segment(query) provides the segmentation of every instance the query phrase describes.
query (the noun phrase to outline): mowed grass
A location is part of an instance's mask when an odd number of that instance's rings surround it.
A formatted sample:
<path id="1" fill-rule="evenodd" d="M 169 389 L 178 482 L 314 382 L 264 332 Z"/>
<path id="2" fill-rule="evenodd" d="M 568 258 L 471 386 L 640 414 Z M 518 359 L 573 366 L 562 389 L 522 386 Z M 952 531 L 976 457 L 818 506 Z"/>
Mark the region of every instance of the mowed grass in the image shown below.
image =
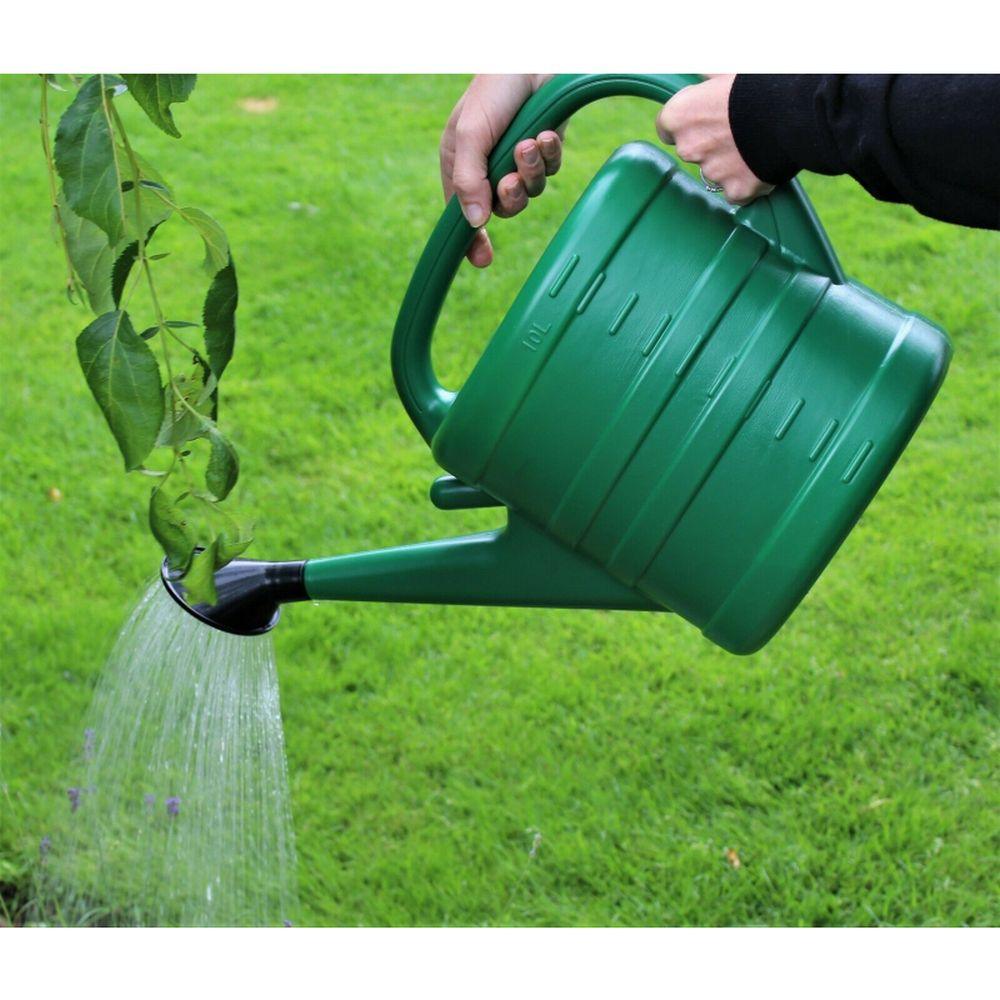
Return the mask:
<path id="1" fill-rule="evenodd" d="M 876 203 L 849 179 L 804 178 L 848 273 L 945 327 L 956 353 L 939 398 L 871 508 L 789 624 L 765 650 L 749 659 L 726 655 L 672 615 L 374 605 L 291 606 L 276 636 L 299 855 L 303 924 L 695 924 L 995 924 L 998 920 L 997 445 L 1000 236 L 933 223 L 907 208 Z M 440 210 L 436 141 L 465 80 L 454 77 L 202 77 L 190 103 L 176 109 L 182 142 L 160 135 L 123 101 L 136 145 L 168 177 L 181 201 L 212 212 L 227 228 L 242 278 L 237 351 L 224 383 L 222 418 L 243 456 L 237 501 L 259 519 L 254 553 L 267 559 L 323 555 L 440 537 L 498 524 L 498 511 L 437 512 L 426 492 L 438 470 L 395 396 L 388 363 L 392 325 L 413 265 Z M 80 374 L 72 342 L 90 315 L 65 302 L 38 138 L 36 80 L 7 77 L 2 85 L 2 475 L 0 501 L 2 698 L 0 874 L 8 897 L 25 892 L 40 840 L 64 809 L 85 710 L 116 628 L 160 558 L 144 524 L 148 480 L 122 475 L 119 455 Z M 523 218 L 491 226 L 499 260 L 487 273 L 464 268 L 440 322 L 435 358 L 448 384 L 458 385 L 568 207 L 613 147 L 636 137 L 653 139 L 654 105 L 619 99 L 583 111 L 571 126 L 564 170 Z M 192 245 L 175 224 L 163 229 L 161 250 Z M 274 110 L 255 114 L 240 105 L 246 98 L 276 98 Z M 182 288 L 177 309 L 197 307 Z M 52 94 L 56 115 L 69 97 Z"/>

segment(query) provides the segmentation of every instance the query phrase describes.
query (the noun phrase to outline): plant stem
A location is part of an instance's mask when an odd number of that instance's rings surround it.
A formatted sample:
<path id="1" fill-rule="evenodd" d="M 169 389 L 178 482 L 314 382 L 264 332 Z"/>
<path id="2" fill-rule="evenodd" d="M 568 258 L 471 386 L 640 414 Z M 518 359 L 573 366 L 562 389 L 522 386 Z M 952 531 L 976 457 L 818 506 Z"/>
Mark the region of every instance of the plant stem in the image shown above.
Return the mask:
<path id="1" fill-rule="evenodd" d="M 108 106 L 105 93 L 104 100 L 114 121 L 116 131 L 121 139 L 133 174 L 133 189 L 136 203 L 137 239 L 137 256 L 148 285 L 158 325 L 163 332 L 167 327 L 153 280 L 146 248 L 145 229 L 142 216 L 141 189 L 138 182 L 141 174 L 140 168 L 117 109 L 112 105 Z M 170 369 L 169 361 L 167 361 L 168 374 Z M 166 359 L 166 347 L 164 342 L 165 361 Z"/>
<path id="2" fill-rule="evenodd" d="M 131 159 L 135 176 L 135 187 L 138 214 L 140 202 L 139 168 L 126 136 L 116 109 L 114 109 L 117 125 L 127 153 Z M 158 305 L 150 276 L 150 288 L 157 311 L 157 318 L 161 336 L 165 333 L 172 336 L 191 353 L 200 357 L 200 353 L 185 343 L 173 330 L 166 326 Z M 158 187 L 149 189 L 158 197 L 173 211 L 183 215 L 183 210 Z M 177 400 L 192 413 L 201 418 L 206 419 L 203 414 L 199 414 L 188 402 L 175 386 L 174 390 Z M 139 254 L 147 274 L 150 273 L 148 259 L 144 251 L 144 245 L 140 237 Z"/>
<path id="3" fill-rule="evenodd" d="M 72 301 L 73 294 L 79 296 L 79 290 L 70 254 L 67 234 L 62 219 L 58 203 L 58 188 L 54 160 L 51 145 L 48 115 L 48 92 L 49 86 L 45 74 L 41 74 L 41 96 L 40 121 L 42 145 L 45 154 L 49 184 L 51 203 L 67 268 L 67 292 Z"/>
<path id="4" fill-rule="evenodd" d="M 172 332 L 167 326 L 153 279 L 151 266 L 146 250 L 146 232 L 142 216 L 141 189 L 139 183 L 141 171 L 117 108 L 107 102 L 106 91 L 101 87 L 106 112 L 113 116 L 114 126 L 121 140 L 131 167 L 136 204 L 137 240 L 137 256 L 143 273 L 145 274 L 156 319 L 170 390 L 170 415 L 172 424 L 175 418 L 175 399 L 197 417 L 203 419 L 189 404 L 175 384 L 170 359 L 168 334 Z M 180 453 L 180 446 L 173 445 L 174 458 L 161 486 L 165 484 L 178 460 L 186 476 L 190 481 L 190 473 Z"/>
<path id="5" fill-rule="evenodd" d="M 156 290 L 146 249 L 145 232 L 142 215 L 141 190 L 139 183 L 141 173 L 138 162 L 119 114 L 113 104 L 109 105 L 102 77 L 102 97 L 106 113 L 114 122 L 114 127 L 120 137 L 132 170 L 136 205 L 137 239 L 137 256 L 146 279 L 157 322 L 168 380 L 172 390 L 171 397 L 171 418 L 175 412 L 172 400 L 176 397 L 186 405 L 185 401 L 174 383 L 166 333 L 168 330 Z"/>
<path id="6" fill-rule="evenodd" d="M 189 352 L 200 357 L 200 352 L 195 348 L 186 343 L 173 329 L 168 326 L 166 329 L 168 334 Z"/>

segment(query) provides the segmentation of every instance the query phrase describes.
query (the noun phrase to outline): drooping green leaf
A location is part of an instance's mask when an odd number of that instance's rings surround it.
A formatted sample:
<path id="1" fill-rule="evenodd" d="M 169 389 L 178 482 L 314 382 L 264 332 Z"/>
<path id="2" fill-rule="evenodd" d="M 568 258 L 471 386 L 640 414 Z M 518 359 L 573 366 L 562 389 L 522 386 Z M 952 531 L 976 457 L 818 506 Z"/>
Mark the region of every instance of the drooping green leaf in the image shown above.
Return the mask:
<path id="1" fill-rule="evenodd" d="M 183 570 L 189 565 L 197 541 L 197 537 L 185 514 L 169 497 L 162 487 L 157 487 L 152 490 L 150 499 L 149 520 L 151 531 L 162 547 L 172 569 Z"/>
<path id="2" fill-rule="evenodd" d="M 115 259 L 111 274 L 111 280 L 110 285 L 114 309 L 119 307 L 126 282 L 138 255 L 138 240 L 126 244 Z M 145 238 L 145 244 L 149 243 L 156 231 L 158 224 L 149 229 Z"/>
<path id="3" fill-rule="evenodd" d="M 177 447 L 203 434 L 203 424 L 199 416 L 192 414 L 177 402 L 171 384 L 163 388 L 164 398 L 164 418 L 156 442 L 157 447 Z M 175 375 L 172 384 L 185 392 L 185 376 Z"/>
<path id="4" fill-rule="evenodd" d="M 120 79 L 116 77 L 94 75 L 86 81 L 60 119 L 55 138 L 54 157 L 57 170 L 62 180 L 67 203 L 76 214 L 96 224 L 106 235 L 111 245 L 115 245 L 124 237 L 122 178 L 116 156 L 116 149 L 108 117 L 105 111 L 105 90 L 108 103 L 112 100 L 111 92 Z"/>
<path id="5" fill-rule="evenodd" d="M 243 553 L 253 543 L 253 523 L 230 514 L 230 519 L 233 523 L 220 531 L 217 540 L 216 570 L 220 568 Z"/>
<path id="6" fill-rule="evenodd" d="M 197 552 L 183 578 L 187 601 L 192 605 L 203 604 L 215 604 L 217 596 L 214 580 L 214 574 L 217 558 L 218 541 L 214 539 L 203 551 Z"/>
<path id="7" fill-rule="evenodd" d="M 144 196 L 158 199 L 170 211 L 175 210 L 201 237 L 205 250 L 203 267 L 209 275 L 213 276 L 226 265 L 229 258 L 229 243 L 224 231 L 218 222 L 202 210 L 191 206 L 181 207 L 174 204 L 170 190 L 151 166 L 136 155 L 139 168 L 139 187 Z"/>
<path id="8" fill-rule="evenodd" d="M 206 485 L 217 500 L 224 500 L 229 494 L 237 481 L 239 473 L 239 460 L 237 452 L 214 424 L 209 427 L 207 432 L 211 448 L 205 477 Z"/>
<path id="9" fill-rule="evenodd" d="M 138 255 L 138 241 L 132 241 L 126 245 L 119 255 L 115 259 L 111 274 L 111 291 L 114 308 L 119 307 L 126 282 Z"/>
<path id="10" fill-rule="evenodd" d="M 196 404 L 198 410 L 205 413 L 206 405 L 211 421 L 215 422 L 218 418 L 218 381 L 210 366 L 200 354 L 195 353 L 193 360 L 202 370 L 203 385 Z"/>
<path id="11" fill-rule="evenodd" d="M 238 303 L 238 287 L 234 264 L 230 256 L 227 266 L 217 273 L 211 284 L 204 303 L 203 314 L 204 335 L 209 362 L 216 378 L 220 379 L 233 354 L 235 335 L 235 313 Z"/>
<path id="12" fill-rule="evenodd" d="M 170 109 L 171 104 L 185 102 L 194 88 L 197 77 L 193 74 L 122 74 L 131 94 L 153 123 L 169 135 L 179 138 L 181 134 L 177 128 Z"/>
<path id="13" fill-rule="evenodd" d="M 87 382 L 105 417 L 123 455 L 126 470 L 137 469 L 154 445 L 163 419 L 163 397 L 159 369 L 155 356 L 148 346 L 137 334 L 127 313 L 119 310 L 104 313 L 83 330 L 76 340 L 77 354 Z"/>
<path id="14" fill-rule="evenodd" d="M 188 328 L 199 328 L 199 324 L 183 321 L 166 320 L 164 324 L 167 328 L 175 329 Z M 157 324 L 143 330 L 140 335 L 144 339 L 150 339 L 160 328 Z M 207 368 L 207 363 L 203 362 L 199 354 L 197 357 L 199 364 L 204 364 Z"/>
<path id="15" fill-rule="evenodd" d="M 164 387 L 164 419 L 156 440 L 157 445 L 175 447 L 195 439 L 207 436 L 211 425 L 213 406 L 211 396 L 215 386 L 214 378 L 210 388 L 205 388 L 211 373 L 197 354 L 188 369 L 174 373 L 172 385 Z M 177 400 L 178 393 L 187 406 Z"/>
<path id="16" fill-rule="evenodd" d="M 119 167 L 123 178 L 123 205 L 126 227 L 126 235 L 135 240 L 139 233 L 154 229 L 172 214 L 172 196 L 169 188 L 160 174 L 147 160 L 133 149 L 131 156 L 120 145 L 117 149 Z"/>
<path id="17" fill-rule="evenodd" d="M 109 246 L 107 235 L 94 223 L 76 214 L 67 203 L 64 193 L 60 192 L 57 203 L 59 215 L 65 233 L 70 260 L 86 292 L 91 309 L 98 315 L 112 310 L 118 304 L 112 295 L 112 265 L 115 258 L 115 248 Z"/>
<path id="18" fill-rule="evenodd" d="M 222 228 L 211 216 L 199 209 L 192 207 L 178 208 L 178 214 L 197 230 L 202 238 L 206 255 L 202 265 L 209 275 L 215 276 L 218 272 L 226 267 L 229 260 L 229 247 L 227 238 Z"/>

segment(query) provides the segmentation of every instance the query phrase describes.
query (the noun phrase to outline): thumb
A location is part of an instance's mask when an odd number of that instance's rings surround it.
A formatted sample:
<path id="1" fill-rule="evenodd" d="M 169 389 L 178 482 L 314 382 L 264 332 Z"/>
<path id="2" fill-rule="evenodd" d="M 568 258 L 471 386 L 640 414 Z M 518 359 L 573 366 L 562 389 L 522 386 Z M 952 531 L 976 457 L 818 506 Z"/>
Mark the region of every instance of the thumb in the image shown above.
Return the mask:
<path id="1" fill-rule="evenodd" d="M 465 216 L 470 225 L 477 228 L 486 224 L 492 204 L 492 192 L 487 176 L 488 157 L 493 141 L 487 122 L 483 117 L 470 115 L 463 110 L 456 125 L 455 154 L 451 181 Z"/>

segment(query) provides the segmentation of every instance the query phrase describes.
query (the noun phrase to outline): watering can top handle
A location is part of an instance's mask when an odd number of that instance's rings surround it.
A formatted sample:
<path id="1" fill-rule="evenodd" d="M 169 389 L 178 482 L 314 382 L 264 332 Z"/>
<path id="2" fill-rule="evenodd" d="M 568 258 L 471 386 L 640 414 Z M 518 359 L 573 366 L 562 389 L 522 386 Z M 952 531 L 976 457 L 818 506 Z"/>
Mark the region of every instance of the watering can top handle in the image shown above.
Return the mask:
<path id="1" fill-rule="evenodd" d="M 475 233 L 464 218 L 455 196 L 448 203 L 421 256 L 401 306 L 393 336 L 392 365 L 396 388 L 406 409 L 421 434 L 429 444 L 455 396 L 438 382 L 431 365 L 431 338 L 444 299 Z M 557 75 L 527 100 L 489 157 L 489 179 L 493 188 L 505 174 L 514 171 L 514 149 L 519 141 L 560 125 L 578 109 L 600 98 L 612 96 L 641 96 L 663 103 L 681 89 L 702 79 L 690 74 Z M 758 220 L 766 212 L 783 246 L 803 259 L 810 267 L 840 284 L 845 280 L 836 257 L 801 187 L 794 181 L 735 213 L 737 219 Z"/>

